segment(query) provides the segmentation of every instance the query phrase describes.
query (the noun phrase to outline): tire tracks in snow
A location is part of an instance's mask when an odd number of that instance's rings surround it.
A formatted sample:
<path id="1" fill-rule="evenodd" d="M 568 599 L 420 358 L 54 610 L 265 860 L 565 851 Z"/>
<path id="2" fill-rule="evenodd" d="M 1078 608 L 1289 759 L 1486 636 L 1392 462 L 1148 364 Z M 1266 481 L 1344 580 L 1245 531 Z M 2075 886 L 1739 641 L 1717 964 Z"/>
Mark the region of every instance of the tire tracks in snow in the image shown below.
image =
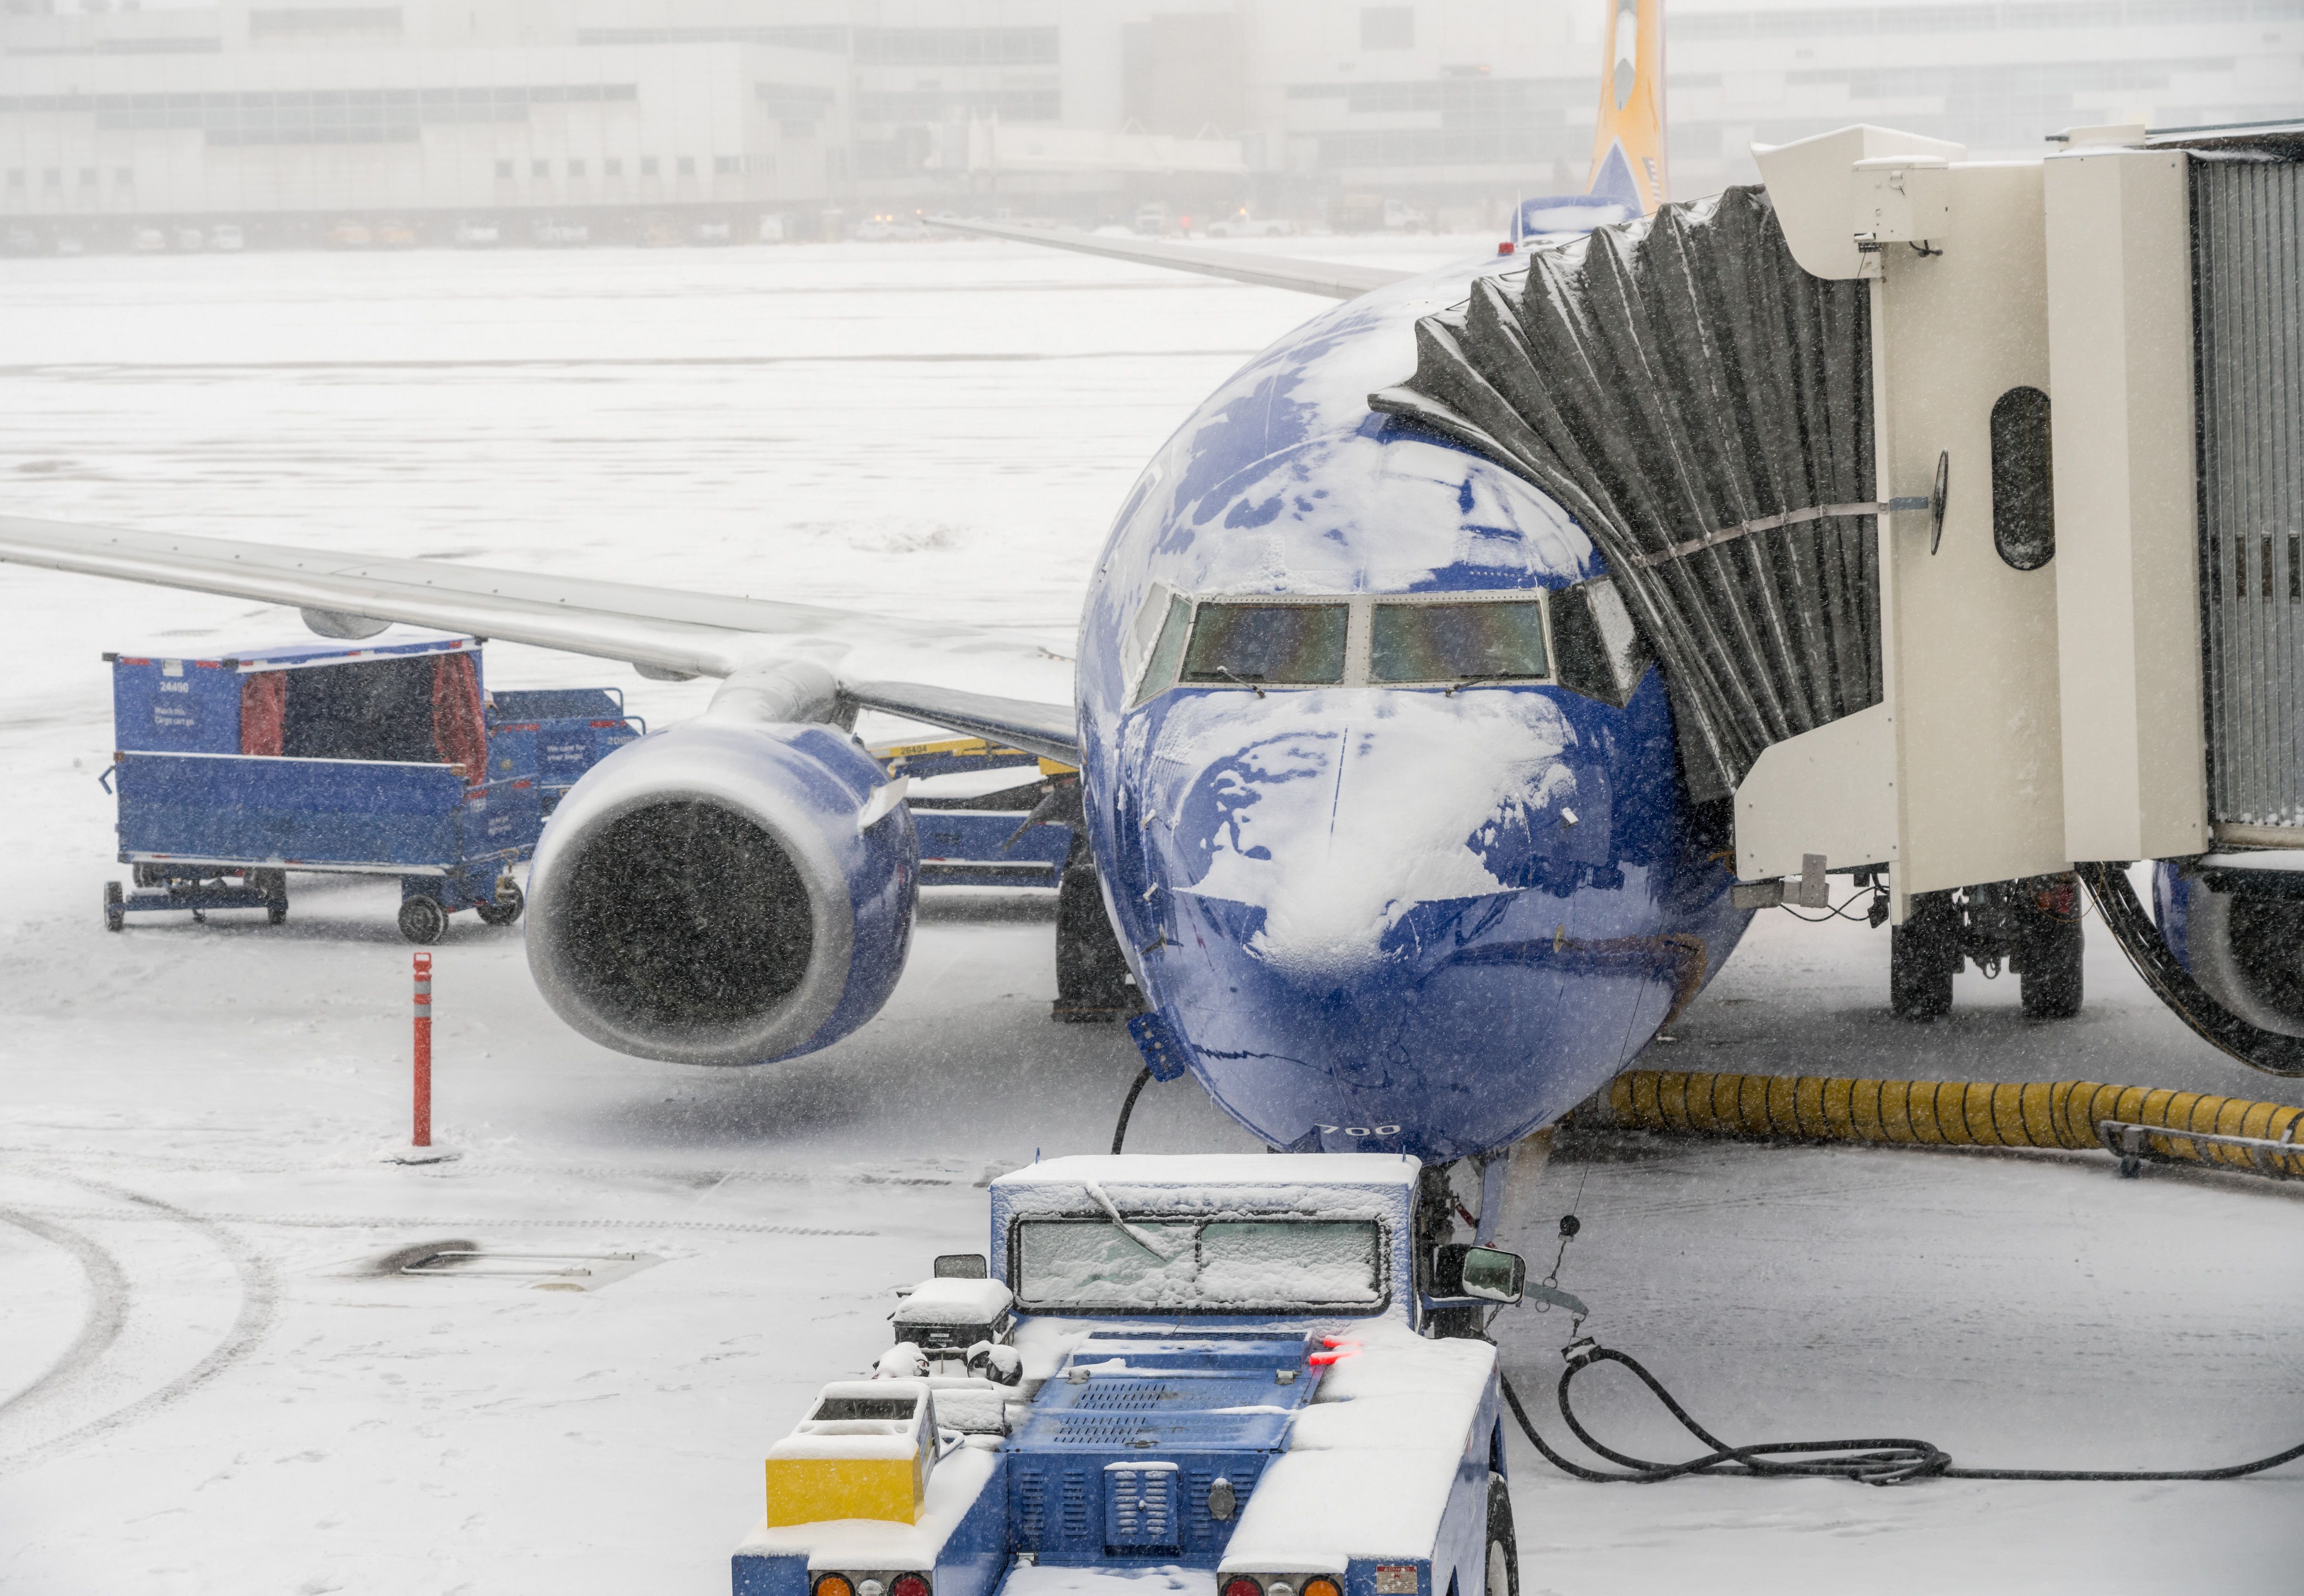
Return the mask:
<path id="1" fill-rule="evenodd" d="M 0 1458 L 0 1474 L 10 1473 L 144 1418 L 207 1385 L 256 1348 L 271 1325 L 277 1305 L 276 1284 L 269 1263 L 220 1221 L 131 1190 L 81 1177 L 58 1173 L 48 1178 L 70 1182 L 130 1205 L 125 1212 L 105 1217 L 154 1217 L 180 1224 L 201 1237 L 233 1265 L 240 1299 L 234 1320 L 221 1339 L 191 1366 L 121 1406 Z M 94 1375 L 124 1323 L 135 1294 L 125 1272 L 104 1248 L 82 1236 L 89 1251 L 63 1241 L 88 1270 L 93 1255 L 106 1259 L 89 1272 L 92 1298 L 87 1322 L 68 1351 L 33 1388 L 0 1409 L 0 1417 L 21 1409 L 23 1399 L 36 1390 L 48 1402 Z M 41 1219 L 37 1210 L 21 1204 L 10 1212 L 11 1222 Z"/>
<path id="2" fill-rule="evenodd" d="M 72 1343 L 36 1381 L 0 1403 L 0 1423 L 38 1406 L 72 1384 L 75 1376 L 98 1360 L 116 1340 L 126 1321 L 130 1293 L 126 1277 L 116 1258 L 89 1235 L 27 1210 L 0 1206 L 0 1222 L 8 1223 L 72 1254 L 80 1266 L 90 1298 L 80 1329 Z"/>

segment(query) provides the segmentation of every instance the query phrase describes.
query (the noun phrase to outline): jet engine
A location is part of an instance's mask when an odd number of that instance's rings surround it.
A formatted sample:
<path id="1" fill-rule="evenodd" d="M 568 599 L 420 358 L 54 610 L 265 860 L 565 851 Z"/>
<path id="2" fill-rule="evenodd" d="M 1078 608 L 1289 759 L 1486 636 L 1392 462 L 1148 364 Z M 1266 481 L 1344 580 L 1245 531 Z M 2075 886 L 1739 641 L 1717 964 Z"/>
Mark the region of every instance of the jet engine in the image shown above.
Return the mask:
<path id="1" fill-rule="evenodd" d="M 726 1065 L 765 1063 L 820 1049 L 851 1033 L 883 1007 L 908 954 L 918 887 L 918 840 L 909 812 L 875 763 L 836 726 L 707 717 L 619 748 L 580 779 L 551 816 L 531 869 L 527 946 L 534 978 L 555 1012 L 583 1034 L 625 1053 L 685 1063 Z"/>
<path id="2" fill-rule="evenodd" d="M 2280 872 L 2207 869 L 2187 874 L 2177 864 L 2163 862 L 2155 871 L 2155 914 L 2166 943 L 2202 987 L 2231 1013 L 2259 1029 L 2291 1037 L 2304 1037 L 2304 898 L 2292 894 L 2304 887 L 2304 876 Z"/>

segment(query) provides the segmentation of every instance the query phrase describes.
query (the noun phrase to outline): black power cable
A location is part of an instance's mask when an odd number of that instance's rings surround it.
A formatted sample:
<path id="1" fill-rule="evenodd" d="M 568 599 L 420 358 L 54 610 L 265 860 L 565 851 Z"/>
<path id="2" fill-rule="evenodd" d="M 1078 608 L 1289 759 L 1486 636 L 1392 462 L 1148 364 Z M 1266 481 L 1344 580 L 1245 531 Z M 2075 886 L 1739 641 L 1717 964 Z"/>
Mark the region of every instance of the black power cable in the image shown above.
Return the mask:
<path id="1" fill-rule="evenodd" d="M 1117 1119 L 1111 1149 L 1114 1156 L 1121 1153 L 1134 1106 L 1146 1086 L 1154 1078 L 1152 1068 L 1148 1064 L 1140 1072 L 1128 1091 Z"/>
<path id="2" fill-rule="evenodd" d="M 1952 1465 L 1951 1456 L 1927 1440 L 1893 1438 L 1728 1445 L 1702 1427 L 1638 1360 L 1585 1338 L 1563 1350 L 1567 1362 L 1556 1391 L 1563 1417 L 1581 1442 L 1627 1472 L 1597 1471 L 1571 1462 L 1545 1442 L 1508 1379 L 1498 1373 L 1503 1394 L 1527 1438 L 1551 1464 L 1576 1478 L 1597 1482 L 1655 1482 L 1689 1475 L 1711 1474 L 1760 1477 L 1839 1477 L 1880 1486 L 1927 1478 L 2090 1482 L 2207 1481 L 2240 1478 L 2304 1457 L 2304 1444 L 2254 1462 L 2212 1469 L 2182 1471 L 2077 1471 L 1961 1468 Z M 1707 1455 L 1675 1464 L 1653 1462 L 1614 1451 L 1593 1437 L 1576 1417 L 1570 1401 L 1570 1385 L 1583 1370 L 1603 1361 L 1622 1364 L 1635 1374 L 1688 1431 L 1713 1450 Z"/>

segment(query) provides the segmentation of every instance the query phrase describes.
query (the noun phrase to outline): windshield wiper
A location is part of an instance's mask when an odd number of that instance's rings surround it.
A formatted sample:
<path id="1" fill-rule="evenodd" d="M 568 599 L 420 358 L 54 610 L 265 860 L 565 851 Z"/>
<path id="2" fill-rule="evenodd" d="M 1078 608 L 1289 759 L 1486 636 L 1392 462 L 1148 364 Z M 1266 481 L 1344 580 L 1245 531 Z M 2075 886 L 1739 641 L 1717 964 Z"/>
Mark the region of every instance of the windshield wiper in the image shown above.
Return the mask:
<path id="1" fill-rule="evenodd" d="M 1465 675 L 1444 690 L 1444 697 L 1452 697 L 1461 688 L 1479 682 L 1509 680 L 1537 680 L 1531 673 L 1522 671 L 1504 671 Z"/>
<path id="2" fill-rule="evenodd" d="M 1249 686 L 1258 698 L 1266 697 L 1266 691 L 1261 683 L 1266 678 L 1260 673 L 1243 676 L 1221 664 L 1213 666 L 1213 671 L 1238 684 Z"/>

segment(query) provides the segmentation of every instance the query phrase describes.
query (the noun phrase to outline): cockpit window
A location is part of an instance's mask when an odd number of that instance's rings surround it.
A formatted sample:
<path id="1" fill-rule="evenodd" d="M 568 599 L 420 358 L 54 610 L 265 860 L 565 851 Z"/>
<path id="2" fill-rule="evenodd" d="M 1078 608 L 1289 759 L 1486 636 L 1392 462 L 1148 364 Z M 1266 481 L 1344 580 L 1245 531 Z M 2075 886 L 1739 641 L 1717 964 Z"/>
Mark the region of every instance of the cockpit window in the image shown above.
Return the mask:
<path id="1" fill-rule="evenodd" d="M 1377 682 L 1541 679 L 1548 673 L 1540 602 L 1530 600 L 1458 604 L 1378 604 L 1374 606 L 1368 677 Z"/>
<path id="2" fill-rule="evenodd" d="M 1209 602 L 1199 606 L 1181 677 L 1186 682 L 1236 682 L 1260 686 L 1271 684 L 1313 685 L 1341 682 L 1344 675 L 1350 608 L 1346 604 L 1285 604 Z"/>

